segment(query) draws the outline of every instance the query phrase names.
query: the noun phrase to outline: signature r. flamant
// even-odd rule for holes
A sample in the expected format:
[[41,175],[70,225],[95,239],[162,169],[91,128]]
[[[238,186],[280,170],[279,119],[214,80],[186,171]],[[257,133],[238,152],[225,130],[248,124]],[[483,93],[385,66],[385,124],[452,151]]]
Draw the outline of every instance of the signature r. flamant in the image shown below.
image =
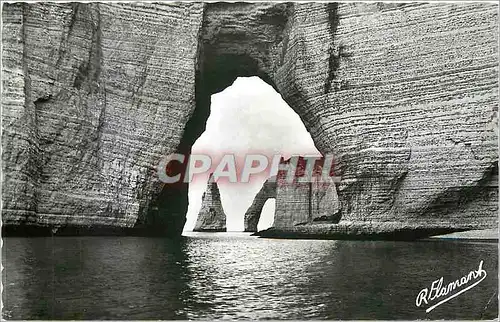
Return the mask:
[[[443,286],[443,277],[440,278],[432,282],[430,289],[426,288],[422,289],[418,294],[416,298],[416,306],[419,307],[424,303],[428,305],[431,302],[440,298],[445,297],[445,298],[426,309],[427,313],[431,311],[440,305],[463,293],[479,284],[483,280],[486,278],[487,274],[483,267],[483,262],[481,259],[478,269],[470,271],[468,274],[458,279]],[[473,284],[469,283],[473,282]]]

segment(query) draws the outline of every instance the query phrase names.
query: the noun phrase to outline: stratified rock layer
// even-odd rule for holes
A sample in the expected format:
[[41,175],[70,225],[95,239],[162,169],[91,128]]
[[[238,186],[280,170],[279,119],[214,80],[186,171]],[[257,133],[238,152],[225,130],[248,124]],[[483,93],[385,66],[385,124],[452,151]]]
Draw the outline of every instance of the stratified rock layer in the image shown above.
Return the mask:
[[334,180],[331,178],[325,178],[320,180],[318,179],[312,182],[310,189],[311,189],[311,217],[313,222],[325,221],[328,222],[338,223],[341,217],[340,206],[336,186]]
[[226,216],[223,209],[220,197],[220,193],[216,182],[213,181],[213,177],[211,175],[207,184],[207,188],[202,197],[202,205],[193,231],[202,232],[226,232]]
[[403,225],[423,222],[430,226],[455,227],[496,225],[498,221],[492,215],[497,209],[498,191],[497,113],[498,89],[498,57],[498,43],[492,39],[498,35],[493,26],[498,26],[497,6],[485,4],[458,4],[436,5],[412,4],[353,4],[339,5],[337,14],[339,21],[335,36],[340,63],[334,77],[339,89],[327,95],[329,109],[324,110],[323,119],[329,135],[335,142],[330,150],[337,158],[341,171],[342,181],[340,189],[343,219],[355,221],[399,222]]
[[[317,159],[312,165],[310,173],[306,170],[308,161],[302,157],[298,157],[296,163],[290,159],[286,161],[281,160],[281,163],[290,167],[290,163],[296,164],[296,166],[288,169],[295,169],[293,181],[288,178],[288,172],[278,172],[277,179],[276,207],[273,226],[279,229],[285,229],[299,225],[313,224],[315,222],[337,223],[340,219],[340,208],[337,191],[333,177],[333,168],[329,163],[325,164],[325,158]],[[326,168],[326,176],[323,172],[323,168]]]
[[[384,231],[408,227],[440,229],[488,228],[497,225],[498,195],[497,111],[498,97],[498,6],[490,3],[210,3],[12,3],[3,5],[3,54],[2,79],[3,157],[2,216],[4,227],[90,227],[105,226],[143,229],[152,233],[172,236],[181,234],[187,208],[187,184],[163,185],[154,172],[161,158],[176,151],[188,153],[195,139],[202,133],[209,111],[210,95],[230,85],[236,77],[256,75],[272,85],[301,118],[321,153],[335,155],[337,174],[343,178],[337,190],[344,227],[362,227]],[[292,226],[276,222],[285,231]]]
[[[180,143],[184,128],[195,106],[195,78],[198,42],[203,13],[203,4],[33,3],[3,4],[3,125],[3,219],[3,223],[9,225],[92,226],[110,226],[133,227],[140,217],[151,211],[162,188],[154,169],[162,157],[176,151]],[[185,220],[185,208],[168,209],[168,215],[157,221],[150,220],[152,229],[160,228],[162,234],[180,234]],[[184,195],[178,194],[176,199],[187,207],[187,188]]]

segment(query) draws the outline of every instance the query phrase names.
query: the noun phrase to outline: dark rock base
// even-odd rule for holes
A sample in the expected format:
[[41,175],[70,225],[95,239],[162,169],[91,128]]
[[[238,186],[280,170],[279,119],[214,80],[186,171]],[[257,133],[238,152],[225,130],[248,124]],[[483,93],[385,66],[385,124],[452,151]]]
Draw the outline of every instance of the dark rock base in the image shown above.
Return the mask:
[[304,225],[287,228],[278,228],[272,227],[266,230],[260,231],[251,235],[267,238],[300,239],[347,240],[380,240],[409,241],[426,238],[431,236],[470,230],[466,227],[460,228],[436,227],[405,227],[403,226],[395,227],[391,224],[387,225],[372,225],[363,223],[355,224],[350,223],[348,224],[332,224]]
[[193,232],[214,232],[212,233],[219,232],[227,232],[227,230],[225,229],[194,229]]
[[1,230],[2,232],[2,237],[39,237],[62,236],[127,236],[150,237],[178,238],[182,235],[174,235],[156,230],[141,228],[106,226],[94,226],[90,227],[80,226],[70,226],[60,227],[57,229],[45,226],[25,225],[3,225]]

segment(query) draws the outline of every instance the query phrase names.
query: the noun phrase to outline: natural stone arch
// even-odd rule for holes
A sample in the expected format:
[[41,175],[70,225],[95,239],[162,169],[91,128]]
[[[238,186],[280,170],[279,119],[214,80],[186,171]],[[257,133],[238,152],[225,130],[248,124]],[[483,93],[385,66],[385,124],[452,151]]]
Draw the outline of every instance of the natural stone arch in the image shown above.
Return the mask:
[[[129,232],[150,235],[180,235],[184,224],[188,201],[188,184],[166,185],[158,181],[155,171],[161,159],[174,152],[189,154],[192,145],[203,131],[209,112],[210,95],[228,86],[238,76],[257,76],[275,88],[302,119],[308,130],[313,129],[315,142],[323,142],[317,117],[309,110],[307,85],[297,83],[296,73],[306,75],[328,67],[328,60],[309,52],[308,42],[302,29],[310,15],[327,18],[329,4],[309,4],[301,8],[292,3],[212,3],[141,4],[137,12],[138,4],[79,3],[71,4],[35,3],[17,3],[4,6],[5,75],[13,89],[4,95],[9,108],[4,109],[6,125],[3,138],[5,171],[3,221],[5,225],[22,226],[28,225],[78,227],[108,227],[135,228]],[[80,126],[64,128],[68,118],[74,119]],[[330,53],[327,40],[317,49]],[[185,165],[174,165],[174,172],[182,172]],[[40,38],[40,34],[47,34],[51,40]],[[43,154],[44,168],[38,162]],[[40,59],[45,60],[47,65],[37,64]],[[28,161],[18,165],[20,159]]]
[[[311,73],[310,67],[318,58],[311,54],[306,64],[290,63],[290,55],[295,55],[286,50],[292,45],[303,50],[302,54],[307,56],[304,35],[286,34],[286,30],[290,29],[293,17],[302,17],[293,23],[299,25],[306,22],[306,12],[295,13],[294,3],[274,3],[215,3],[206,4],[199,37],[195,87],[195,108],[185,127],[177,151],[189,155],[191,148],[198,137],[203,133],[210,111],[211,95],[220,91],[231,85],[237,77],[257,76],[274,88],[299,116],[308,131],[315,131],[310,135],[319,151],[319,143],[326,151],[325,138],[318,133],[322,131],[321,124],[309,111],[307,99],[307,86],[297,84],[295,77],[289,73],[291,67],[296,72]],[[144,226],[143,222],[153,222],[153,225],[146,224],[146,230],[155,230],[163,226],[183,227],[186,219],[188,184],[181,183],[173,185],[161,185],[160,194],[154,197],[150,208],[137,222],[136,227]],[[336,6],[321,4],[313,4],[307,9],[326,19],[336,10]],[[328,60],[319,59],[315,69],[330,69]],[[182,173],[186,163],[177,170]],[[331,49],[327,48],[325,52],[329,53]]]
[[[404,85],[396,86],[406,99],[398,99],[394,106],[380,107],[387,102],[387,91],[392,88],[394,79],[383,74],[384,82],[374,82],[371,78],[361,81],[368,73],[359,71],[376,64],[380,56],[373,54],[360,54],[358,47],[369,48],[369,43],[359,43],[336,31],[340,21],[344,17],[343,32],[353,27],[354,22],[345,17],[352,14],[352,10],[381,17],[387,12],[404,9],[365,4],[354,6],[333,3],[327,4],[231,4],[227,6],[219,3],[206,5],[201,32],[196,83],[196,109],[184,132],[184,137],[189,137],[192,129],[203,130],[203,124],[196,124],[196,120],[204,122],[205,118],[196,115],[208,114],[208,102],[211,94],[226,87],[238,76],[258,76],[276,89],[287,103],[300,117],[318,149],[323,155],[332,154],[336,156],[337,175],[343,177],[338,189],[339,206],[336,214],[363,227],[374,220],[379,220],[387,231],[395,228],[394,222],[405,227],[441,227],[453,230],[472,226],[454,217],[470,218],[477,215],[483,219],[476,227],[486,227],[498,221],[491,210],[498,207],[491,199],[479,208],[486,209],[486,216],[473,207],[481,197],[467,199],[464,203],[458,202],[472,187],[491,195],[495,194],[483,180],[497,186],[497,177],[490,175],[498,159],[497,153],[486,144],[481,149],[485,156],[480,163],[471,155],[466,180],[458,170],[455,177],[444,175],[442,170],[449,169],[447,160],[440,158],[439,150],[448,150],[457,161],[465,154],[461,145],[450,146],[444,142],[437,143],[429,153],[426,144],[418,138],[434,131],[426,126],[434,117],[431,109],[425,111],[425,117],[430,121],[424,124],[416,118],[406,123],[398,122],[399,111],[407,106],[405,102],[414,98],[407,95]],[[387,58],[392,69],[396,68],[402,79],[406,78],[398,60],[403,59],[415,69],[416,63],[402,54],[398,59]],[[376,125],[377,131],[364,131],[371,123],[372,115],[382,115],[388,118],[390,126]],[[428,181],[440,177],[445,186],[427,189],[421,178],[422,173]],[[422,93],[419,100],[426,105],[427,87],[421,86]],[[441,35],[435,34],[437,46],[447,46]],[[489,129],[484,138],[490,142],[496,140]],[[489,118],[481,117],[481,123],[489,126]],[[286,230],[287,220],[278,222]],[[427,54],[426,49],[418,47],[422,54]],[[420,166],[433,171],[422,172]],[[364,95],[365,87],[369,89],[369,95]],[[371,113],[367,114],[366,106],[370,106]],[[371,97],[375,97],[378,103],[373,103]],[[435,161],[422,161],[427,157]],[[440,68],[447,71],[445,63]],[[488,104],[488,111],[495,108]],[[449,135],[454,133],[450,126]],[[446,105],[444,98],[440,103]]]
[[[160,184],[154,170],[162,157],[179,150],[188,153],[193,142],[204,129],[210,94],[228,85],[233,77],[256,75],[273,86],[300,116],[321,154],[334,153],[342,181],[338,187],[342,218],[373,230],[445,228],[449,230],[492,227],[498,224],[497,73],[497,7],[491,4],[416,3],[392,5],[372,3],[209,3],[6,3],[3,8],[3,80],[7,85],[3,94],[2,226],[29,227],[121,227],[143,229],[147,235],[181,235],[187,207],[187,184],[173,189]],[[387,30],[397,28],[390,47],[386,45]],[[229,57],[235,64],[220,61],[217,57]],[[470,26],[468,16],[473,16],[477,24]],[[441,27],[454,30],[452,38]],[[346,226],[345,233],[357,230]]]
[[276,186],[277,186],[275,177],[270,179],[266,180],[261,188],[255,197],[251,205],[247,210],[244,216],[244,232],[256,232],[263,208],[267,200],[272,198],[276,199]]
[[[175,151],[186,155],[190,154],[192,146],[204,131],[210,111],[211,95],[223,90],[231,85],[237,77],[257,76],[270,85],[279,92],[275,80],[277,66],[275,58],[283,49],[284,40],[283,35],[293,8],[293,4],[287,3],[277,4],[267,3],[263,4],[243,3],[214,3],[204,5],[204,12],[199,35],[196,64],[195,84],[195,99],[192,113],[183,130],[181,140]],[[139,217],[135,227],[146,230],[150,233],[159,229],[158,234],[163,234],[160,227],[172,227],[180,233],[185,223],[188,204],[187,200],[188,192],[188,183],[179,183],[171,185],[158,183],[158,193],[152,195],[152,201],[146,211]],[[183,163],[173,173],[184,173],[187,164]]]
[[[279,227],[292,227],[298,225],[312,224],[314,222],[318,222],[330,224],[337,224],[341,218],[341,212],[337,189],[335,181],[331,176],[322,176],[323,169],[329,167],[329,174],[334,175],[334,165],[325,164],[325,158],[321,157],[314,161],[313,173],[309,182],[298,182],[297,179],[304,175],[304,171],[306,166],[306,158],[299,156],[295,175],[297,176],[293,183],[287,182],[286,175],[280,172],[277,176],[270,177],[263,185],[261,189],[256,195],[252,204],[245,214],[244,221],[245,231],[252,232],[256,232],[258,224],[264,204],[270,198],[276,199],[276,207],[274,217],[274,226]],[[291,159],[285,160],[281,158],[281,163],[289,164]]]

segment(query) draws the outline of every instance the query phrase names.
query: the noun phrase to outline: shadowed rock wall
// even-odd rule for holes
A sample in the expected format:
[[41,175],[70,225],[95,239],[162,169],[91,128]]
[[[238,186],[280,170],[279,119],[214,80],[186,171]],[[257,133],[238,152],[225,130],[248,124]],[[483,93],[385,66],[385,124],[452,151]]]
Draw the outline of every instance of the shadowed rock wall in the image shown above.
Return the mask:
[[339,189],[343,220],[357,222],[386,222],[388,226],[467,227],[497,226],[498,221],[493,214],[498,208],[498,166],[497,137],[498,65],[498,31],[493,27],[498,25],[498,6],[486,4],[412,4],[341,4],[337,9],[338,26],[334,36],[341,62],[333,75],[338,88],[326,95],[328,109],[324,109],[325,126],[332,141],[329,149],[336,157],[342,179]]
[[176,151],[187,153],[205,126],[211,94],[230,85],[236,77],[256,75],[274,86],[301,118],[322,155],[335,154],[338,174],[343,178],[338,188],[341,219],[367,227],[394,229],[403,227],[472,228],[491,227],[497,225],[498,193],[497,113],[498,91],[498,9],[495,4],[481,3],[384,4],[374,3],[215,3],[211,4],[193,3],[20,3],[3,5],[3,113],[3,154],[2,219],[5,226],[135,227],[160,235],[180,235],[187,211],[187,184],[170,187],[160,183],[154,170],[162,157]]

